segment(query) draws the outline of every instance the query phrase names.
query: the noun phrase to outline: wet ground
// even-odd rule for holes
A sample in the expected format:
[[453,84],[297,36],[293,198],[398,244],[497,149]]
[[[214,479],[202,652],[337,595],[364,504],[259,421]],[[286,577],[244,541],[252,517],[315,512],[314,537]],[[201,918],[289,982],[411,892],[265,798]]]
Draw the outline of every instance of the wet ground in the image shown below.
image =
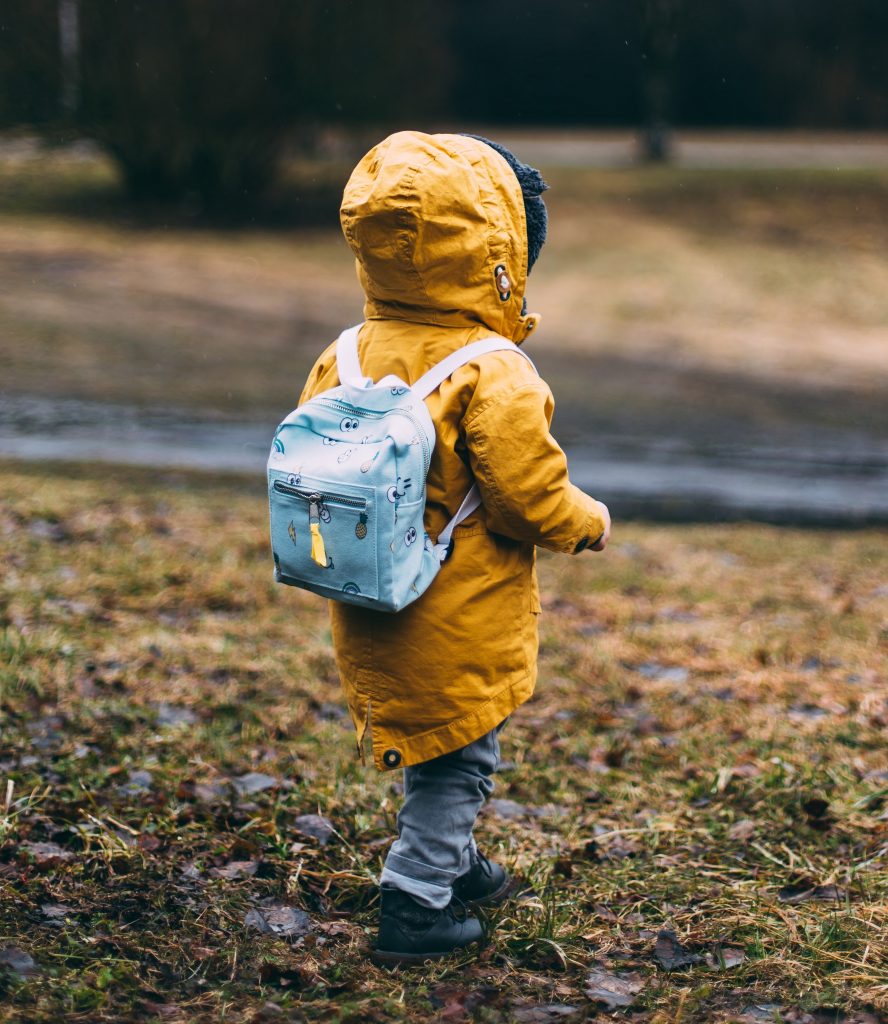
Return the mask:
[[[677,375],[670,388],[657,381],[658,404],[646,408],[638,398],[619,415],[619,388],[606,403],[580,405],[568,395],[559,412],[555,430],[566,448],[573,478],[580,486],[609,503],[616,517],[671,521],[751,520],[808,525],[848,526],[888,523],[888,432],[872,433],[875,410],[859,409],[870,430],[856,429],[846,416],[842,429],[805,417],[804,403],[783,407],[791,396],[775,394],[752,403],[735,379],[717,409],[688,402],[682,392],[695,382]],[[236,422],[197,418],[175,409],[5,395],[0,403],[0,456],[29,460],[71,460],[199,469],[209,472],[241,472],[261,478],[275,421]],[[624,385],[629,388],[632,372],[624,367]],[[821,403],[829,406],[836,396],[821,396]],[[643,372],[656,375],[656,367],[647,365]]]

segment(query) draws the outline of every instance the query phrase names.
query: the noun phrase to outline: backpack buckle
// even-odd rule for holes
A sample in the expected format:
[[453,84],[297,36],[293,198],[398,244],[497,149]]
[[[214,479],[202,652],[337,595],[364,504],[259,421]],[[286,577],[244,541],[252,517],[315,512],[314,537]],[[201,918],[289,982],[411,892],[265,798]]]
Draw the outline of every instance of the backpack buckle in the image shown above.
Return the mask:
[[440,564],[444,564],[449,558],[452,553],[454,546],[454,538],[451,538],[447,544],[435,544],[433,550]]

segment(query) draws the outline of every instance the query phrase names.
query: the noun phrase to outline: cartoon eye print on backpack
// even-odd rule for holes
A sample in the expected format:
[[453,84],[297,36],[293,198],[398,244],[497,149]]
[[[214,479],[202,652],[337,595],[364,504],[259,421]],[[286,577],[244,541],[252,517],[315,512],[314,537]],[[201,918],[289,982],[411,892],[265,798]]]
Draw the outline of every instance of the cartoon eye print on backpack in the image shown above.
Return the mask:
[[393,386],[390,390],[391,394],[396,397],[400,397],[408,391],[408,388],[405,386]]
[[417,539],[417,532],[414,527],[410,527],[405,534],[404,541],[406,546],[411,546]]
[[359,422],[356,418],[347,416],[342,419],[340,423],[340,430],[344,433],[351,434],[359,428]]
[[293,486],[298,486],[302,482],[301,471],[301,466],[300,470],[295,473],[291,473],[287,475],[287,481],[288,485]]
[[396,484],[388,488],[387,495],[389,502],[397,505],[399,501],[405,497],[407,491],[411,486],[411,478],[402,478],[399,476]]

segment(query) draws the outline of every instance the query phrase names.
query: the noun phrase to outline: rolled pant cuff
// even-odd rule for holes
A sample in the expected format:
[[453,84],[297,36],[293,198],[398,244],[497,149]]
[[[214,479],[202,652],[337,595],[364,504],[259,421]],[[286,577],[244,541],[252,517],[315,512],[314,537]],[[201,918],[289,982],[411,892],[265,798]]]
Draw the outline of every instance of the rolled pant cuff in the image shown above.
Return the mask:
[[450,886],[442,886],[404,875],[385,866],[380,877],[380,885],[392,886],[408,894],[424,905],[436,909],[442,909],[448,905],[452,898],[452,890]]

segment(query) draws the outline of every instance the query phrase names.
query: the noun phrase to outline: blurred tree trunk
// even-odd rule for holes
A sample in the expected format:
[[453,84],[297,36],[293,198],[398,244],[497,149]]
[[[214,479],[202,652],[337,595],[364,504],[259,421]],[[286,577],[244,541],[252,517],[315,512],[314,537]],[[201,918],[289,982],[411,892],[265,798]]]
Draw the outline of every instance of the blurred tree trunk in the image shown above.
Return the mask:
[[640,136],[640,151],[643,159],[652,162],[663,162],[671,157],[674,108],[675,57],[677,47],[679,15],[683,0],[642,0],[641,19],[642,65],[641,71],[643,115]]
[[61,76],[61,92],[60,101],[62,111],[69,116],[75,115],[79,107],[80,95],[80,53],[79,0],[59,0],[58,13],[58,21]]

